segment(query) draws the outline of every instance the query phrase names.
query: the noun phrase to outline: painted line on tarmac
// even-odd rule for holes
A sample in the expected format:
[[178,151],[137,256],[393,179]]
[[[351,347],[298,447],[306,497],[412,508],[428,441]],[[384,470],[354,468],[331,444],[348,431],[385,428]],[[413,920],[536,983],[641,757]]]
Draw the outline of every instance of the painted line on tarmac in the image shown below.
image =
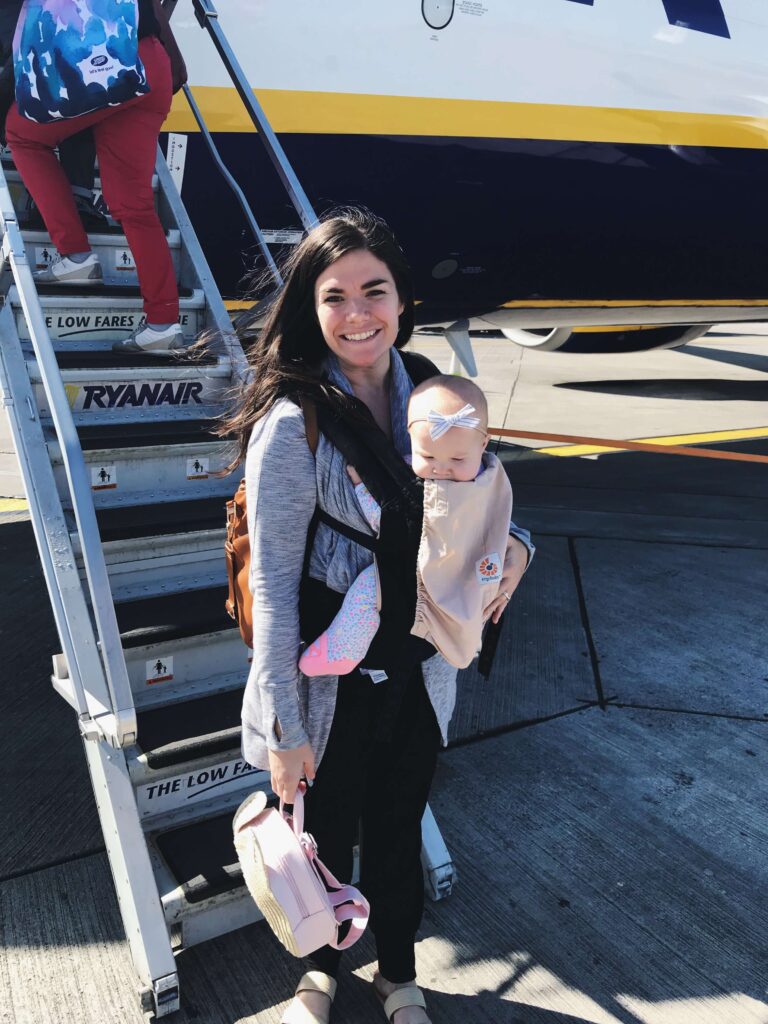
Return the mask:
[[0,514],[10,512],[17,512],[26,511],[28,508],[28,502],[24,499],[10,499],[0,498]]
[[768,426],[725,431],[676,435],[628,440],[586,437],[507,429],[489,428],[489,433],[494,436],[525,438],[563,442],[554,447],[531,449],[540,453],[561,457],[578,457],[635,450],[721,459],[725,460],[768,463],[768,456],[688,447],[704,443],[723,443],[729,441],[768,438]]

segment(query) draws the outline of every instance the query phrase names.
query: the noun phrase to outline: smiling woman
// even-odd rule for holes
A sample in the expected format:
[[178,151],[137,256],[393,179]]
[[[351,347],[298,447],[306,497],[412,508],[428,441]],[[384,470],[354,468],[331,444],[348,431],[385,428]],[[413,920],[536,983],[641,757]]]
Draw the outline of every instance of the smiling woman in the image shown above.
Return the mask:
[[[253,618],[253,658],[243,705],[243,754],[248,764],[270,769],[273,791],[290,804],[303,780],[314,783],[305,795],[305,822],[330,870],[341,879],[350,879],[358,821],[365,835],[360,885],[370,903],[379,967],[374,984],[391,1024],[428,1024],[423,996],[415,984],[415,940],[422,913],[421,825],[439,746],[444,743],[455,700],[456,671],[423,636],[412,635],[416,606],[416,567],[423,518],[422,493],[404,458],[410,453],[406,407],[415,382],[438,373],[426,359],[398,354],[413,329],[413,291],[405,259],[386,224],[365,210],[347,210],[321,223],[296,247],[284,281],[250,356],[254,370],[237,412],[221,429],[234,434],[245,458]],[[340,677],[330,673],[308,679],[299,669],[300,646],[326,630],[354,580],[373,563],[375,549],[381,569],[382,617],[362,664]],[[315,952],[282,1024],[323,1024],[328,1020],[342,954],[328,945]],[[346,469],[353,464],[381,509],[380,535],[375,538]],[[507,542],[511,594],[528,563],[527,533],[515,530]],[[314,456],[308,444],[303,413],[313,404],[321,432]]]
[[318,277],[315,287],[315,299],[319,324],[329,348],[338,358],[342,371],[359,368],[388,368],[389,352],[397,337],[399,329],[399,318],[404,310],[404,304],[400,301],[394,280],[385,263],[368,251],[361,250],[349,253],[341,258]]

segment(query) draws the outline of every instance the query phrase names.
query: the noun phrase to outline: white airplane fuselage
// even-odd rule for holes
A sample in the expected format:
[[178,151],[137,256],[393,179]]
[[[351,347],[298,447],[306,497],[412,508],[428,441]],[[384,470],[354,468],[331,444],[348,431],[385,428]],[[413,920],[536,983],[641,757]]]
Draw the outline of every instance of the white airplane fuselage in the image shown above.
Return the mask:
[[[217,18],[318,214],[343,203],[363,203],[388,219],[413,266],[422,325],[469,320],[476,326],[588,323],[691,323],[725,318],[732,307],[768,316],[768,9],[763,0],[486,0],[391,0],[386,4],[341,0],[220,0]],[[298,227],[297,220],[213,45],[182,0],[172,22],[189,68],[193,91],[225,160],[244,189],[263,229]],[[224,293],[233,298],[253,254],[252,240],[195,132],[191,137],[184,194]],[[177,96],[167,127],[174,131],[196,131],[184,98]]]

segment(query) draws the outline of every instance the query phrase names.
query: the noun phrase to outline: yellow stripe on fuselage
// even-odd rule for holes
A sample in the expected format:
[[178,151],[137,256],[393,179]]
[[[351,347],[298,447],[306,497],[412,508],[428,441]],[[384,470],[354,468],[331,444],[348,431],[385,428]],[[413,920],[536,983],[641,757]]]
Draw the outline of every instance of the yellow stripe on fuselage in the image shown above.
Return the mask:
[[[768,119],[757,117],[620,108],[344,93],[259,89],[254,91],[275,131],[285,133],[541,139],[575,141],[638,143],[665,145],[731,147],[758,149],[768,148]],[[234,88],[197,86],[192,91],[210,129],[219,132],[254,132],[254,128]],[[164,130],[191,132],[199,130],[182,93],[176,95]]]

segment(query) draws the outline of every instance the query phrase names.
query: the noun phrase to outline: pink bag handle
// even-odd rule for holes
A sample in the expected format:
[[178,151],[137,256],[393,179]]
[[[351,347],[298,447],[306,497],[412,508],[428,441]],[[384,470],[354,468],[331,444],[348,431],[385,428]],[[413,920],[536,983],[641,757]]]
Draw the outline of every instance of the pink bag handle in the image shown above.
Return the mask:
[[329,942],[332,947],[343,950],[354,944],[364,933],[368,921],[370,910],[369,905],[358,889],[353,886],[342,884],[317,856],[317,846],[313,837],[304,831],[304,811],[303,792],[297,787],[293,805],[293,815],[288,815],[284,809],[284,801],[280,799],[279,812],[291,826],[309,860],[313,863],[327,891],[338,925],[349,920],[351,924],[347,937],[340,942]]

